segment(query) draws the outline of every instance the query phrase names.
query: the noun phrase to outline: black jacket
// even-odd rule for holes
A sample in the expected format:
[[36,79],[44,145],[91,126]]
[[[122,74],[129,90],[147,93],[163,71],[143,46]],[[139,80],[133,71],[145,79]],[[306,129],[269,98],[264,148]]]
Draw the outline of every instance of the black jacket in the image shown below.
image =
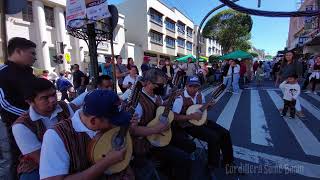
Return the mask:
[[11,126],[14,121],[24,112],[28,110],[29,106],[26,102],[24,98],[25,98],[25,93],[30,84],[31,81],[36,78],[33,74],[33,69],[28,66],[22,66],[8,60],[4,65],[0,65],[0,113],[2,120],[6,123],[7,127]]

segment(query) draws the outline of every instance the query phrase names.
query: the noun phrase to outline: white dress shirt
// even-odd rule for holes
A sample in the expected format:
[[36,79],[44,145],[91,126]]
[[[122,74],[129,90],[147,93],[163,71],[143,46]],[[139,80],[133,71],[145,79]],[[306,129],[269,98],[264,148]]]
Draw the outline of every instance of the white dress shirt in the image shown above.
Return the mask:
[[[183,97],[181,96],[179,96],[179,98],[178,96],[174,102],[172,110],[175,113],[179,113],[177,114],[181,113],[182,108],[183,104]],[[191,98],[193,102],[193,104],[197,104],[197,97],[199,93],[198,91],[195,96],[193,98],[188,94],[187,90],[184,90],[184,97],[188,98]],[[203,94],[201,92],[202,98],[202,102],[204,105],[205,101],[205,98]]]
[[[41,150],[40,163],[39,173],[40,175],[40,179],[56,176],[69,174],[70,157],[61,138],[54,129],[50,129],[45,133]],[[72,126],[76,132],[84,132],[88,134],[91,139],[99,132],[88,129],[83,123],[80,118],[79,112],[82,110],[77,110],[71,120],[72,122]],[[86,156],[82,158],[87,158]]]
[[[19,123],[12,125],[12,129],[13,135],[18,146],[22,154],[25,155],[33,152],[37,150],[41,149],[41,143],[38,139],[36,134],[35,134],[27,127],[23,124]],[[42,121],[42,122],[46,128],[47,129],[52,128],[58,121],[58,113],[62,112],[62,108],[58,104],[55,110],[51,115],[50,117],[43,116],[37,113],[32,106],[30,106],[29,111],[29,115],[32,121]],[[68,104],[69,114],[70,112],[70,117],[72,117],[74,113],[71,107]]]

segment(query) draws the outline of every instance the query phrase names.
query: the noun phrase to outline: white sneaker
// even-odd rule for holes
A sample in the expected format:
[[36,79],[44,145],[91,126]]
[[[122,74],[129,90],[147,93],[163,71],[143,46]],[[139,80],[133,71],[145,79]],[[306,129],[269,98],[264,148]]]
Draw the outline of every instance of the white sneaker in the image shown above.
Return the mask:
[[318,95],[316,91],[314,91],[313,94]]
[[308,90],[304,93],[310,94],[311,92],[312,91]]

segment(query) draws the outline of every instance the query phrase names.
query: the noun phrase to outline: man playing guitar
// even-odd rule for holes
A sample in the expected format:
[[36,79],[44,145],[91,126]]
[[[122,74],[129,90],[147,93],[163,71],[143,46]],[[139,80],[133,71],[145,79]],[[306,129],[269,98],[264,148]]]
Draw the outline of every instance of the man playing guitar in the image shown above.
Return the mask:
[[23,156],[20,159],[19,165],[17,171],[20,176],[20,180],[29,179],[35,180],[39,179],[39,174],[38,170],[39,166],[40,153],[43,136],[46,130],[53,127],[57,123],[62,120],[66,119],[73,116],[74,112],[70,105],[62,101],[57,101],[56,90],[54,84],[50,81],[43,78],[38,78],[31,81],[29,90],[26,93],[26,100],[30,106],[28,112],[19,117],[15,122],[12,127],[12,131],[16,142]]
[[[164,123],[160,122],[154,126],[148,128],[147,125],[156,115],[155,113],[158,106],[162,105],[162,100],[160,96],[164,94],[164,87],[166,83],[166,75],[159,69],[150,69],[144,74],[145,85],[142,91],[139,103],[136,108],[136,113],[140,119],[138,126],[131,127],[131,134],[133,137],[133,146],[134,150],[135,162],[150,157],[150,155],[160,161],[161,164],[165,163],[166,165],[175,170],[175,177],[171,177],[168,179],[182,179],[186,180],[191,178],[190,174],[192,170],[191,166],[195,163],[191,159],[189,154],[183,150],[180,149],[169,144],[169,145],[162,147],[153,147],[148,141],[146,137],[155,134],[160,134],[166,131],[169,127],[168,123]],[[149,178],[142,174],[140,169],[145,166],[148,161],[144,161],[145,163],[141,163],[142,167],[135,166],[136,170],[135,173],[137,179],[147,179]],[[199,173],[197,170],[193,170]]]
[[[136,121],[128,112],[119,111],[120,100],[117,94],[108,90],[93,90],[86,95],[82,109],[76,111],[71,120],[66,120],[59,123],[52,129],[47,130],[45,134],[41,150],[40,165],[40,179],[54,180],[71,179],[79,180],[80,179],[97,179],[104,175],[104,172],[111,166],[124,159],[126,149],[107,151],[105,157],[92,166],[87,157],[88,146],[90,141],[97,133],[101,131],[105,132],[111,129],[115,126],[126,126],[131,122]],[[126,169],[125,172],[113,175],[119,177],[119,179],[134,179],[134,176],[130,169]]]
[[197,104],[204,104],[205,100],[204,96],[199,92],[200,86],[200,79],[196,76],[189,76],[186,83],[186,88],[182,95],[178,97],[175,101],[173,105],[173,112],[175,113],[176,129],[182,129],[188,134],[199,139],[208,142],[208,165],[210,169],[214,168],[219,167],[220,153],[220,148],[223,156],[223,161],[225,168],[233,164],[233,152],[231,139],[229,131],[214,122],[210,121],[203,125],[199,126],[195,126],[188,122],[190,119],[200,120],[202,116],[202,112],[197,112],[186,116],[187,109],[192,105]]

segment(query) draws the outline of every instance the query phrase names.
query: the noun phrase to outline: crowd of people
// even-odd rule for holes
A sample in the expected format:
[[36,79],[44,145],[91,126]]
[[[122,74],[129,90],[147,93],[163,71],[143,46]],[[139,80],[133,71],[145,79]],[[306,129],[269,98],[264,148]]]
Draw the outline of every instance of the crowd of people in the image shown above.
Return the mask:
[[[29,180],[46,179],[50,180],[67,178],[74,179],[96,179],[104,175],[109,179],[155,179],[159,173],[171,179],[209,179],[208,173],[219,167],[237,169],[234,161],[231,136],[229,131],[216,123],[211,121],[199,126],[192,124],[189,120],[202,120],[202,112],[187,113],[188,107],[198,104],[205,104],[206,100],[201,92],[201,87],[206,84],[221,83],[225,85],[228,91],[238,94],[249,82],[256,82],[257,87],[261,86],[266,79],[273,80],[278,87],[283,91],[284,107],[280,110],[283,117],[290,110],[290,118],[294,118],[296,113],[303,117],[299,100],[300,88],[299,81],[305,91],[311,83],[311,91],[316,94],[316,86],[319,82],[320,76],[320,56],[310,56],[307,61],[302,59],[298,60],[292,51],[286,52],[282,60],[269,62],[253,62],[247,59],[242,61],[235,59],[212,63],[210,67],[207,62],[199,64],[190,58],[185,62],[173,62],[168,59],[162,60],[156,65],[150,63],[150,57],[144,57],[140,73],[132,58],[128,58],[127,65],[123,64],[121,55],[115,57],[116,63],[114,69],[111,57],[107,56],[104,63],[99,65],[99,77],[95,80],[96,86],[90,89],[86,87],[90,82],[87,74],[81,71],[78,63],[72,66],[71,72],[61,71],[59,75],[54,72],[50,73],[45,70],[38,78],[34,75],[31,67],[36,60],[35,55],[36,44],[24,38],[12,38],[8,44],[8,58],[4,65],[0,66],[0,92],[1,118],[7,129],[11,156],[9,160],[12,179]],[[101,160],[93,164],[87,156],[90,142],[102,132],[108,132],[114,127],[128,127],[133,143],[133,157],[128,167],[119,173],[109,175],[103,174],[107,169],[125,158],[126,148],[116,149],[106,153]],[[160,121],[155,126],[147,126],[156,117],[156,113],[159,106],[166,106],[171,107],[174,114],[174,122]],[[172,130],[172,137],[170,143],[163,147],[159,147],[149,142],[146,137],[163,133]],[[208,143],[207,162],[194,157],[196,146],[193,137]],[[131,93],[138,81],[144,87],[138,91],[139,95],[133,114],[128,113],[124,108],[130,101]],[[171,106],[166,104],[174,93],[169,89],[174,89],[178,93],[174,98]],[[115,81],[123,94],[119,97],[118,92],[113,92]],[[61,92],[61,98],[57,98],[57,91]],[[213,106],[209,102],[208,107]],[[232,172],[238,174],[238,170]]]
[[[114,81],[110,58],[106,56],[106,63],[100,66],[100,75],[96,82],[96,86],[93,90],[86,88],[89,80],[87,75],[80,70],[78,64],[72,65],[72,74],[64,71],[55,76],[45,71],[38,77],[33,74],[32,66],[36,60],[36,44],[24,38],[12,38],[8,44],[8,59],[0,68],[0,89],[1,119],[6,125],[11,156],[6,157],[11,168],[8,173],[8,179],[33,180],[42,179],[96,179],[103,177],[110,179],[155,179],[160,174],[170,179],[210,179],[210,172],[217,168],[232,168],[232,173],[238,174],[234,161],[231,136],[229,131],[214,122],[209,122],[197,127],[188,121],[202,119],[202,112],[187,114],[188,107],[197,104],[204,104],[206,100],[201,92],[201,85],[208,80],[209,69],[206,64],[199,66],[190,59],[185,63],[178,63],[172,64],[168,59],[161,62],[157,68],[149,64],[150,59],[146,57],[142,66],[143,72],[139,75],[138,69],[134,64],[133,59],[129,59],[127,65],[122,64],[122,56],[116,56],[115,76],[122,92],[126,92],[139,82],[143,87],[138,91],[139,95],[133,114],[121,108],[129,104],[128,99],[121,99],[113,89]],[[106,170],[124,159],[127,150],[126,146],[106,152],[100,160],[93,164],[88,156],[90,143],[102,133],[110,132],[114,127],[128,127],[132,139],[133,157],[125,170],[114,174],[105,174]],[[166,106],[167,100],[170,96],[172,100],[172,113],[174,113],[174,120],[172,124],[162,118],[153,126],[147,126],[156,116],[156,112],[159,106]],[[147,137],[163,133],[172,130],[172,138],[168,145],[161,147],[149,142]],[[207,162],[195,157],[196,145],[191,137],[200,139],[208,143]],[[166,87],[177,87],[181,89],[173,93]],[[61,92],[61,100],[57,96],[57,90]],[[213,106],[210,102],[207,106]]]

